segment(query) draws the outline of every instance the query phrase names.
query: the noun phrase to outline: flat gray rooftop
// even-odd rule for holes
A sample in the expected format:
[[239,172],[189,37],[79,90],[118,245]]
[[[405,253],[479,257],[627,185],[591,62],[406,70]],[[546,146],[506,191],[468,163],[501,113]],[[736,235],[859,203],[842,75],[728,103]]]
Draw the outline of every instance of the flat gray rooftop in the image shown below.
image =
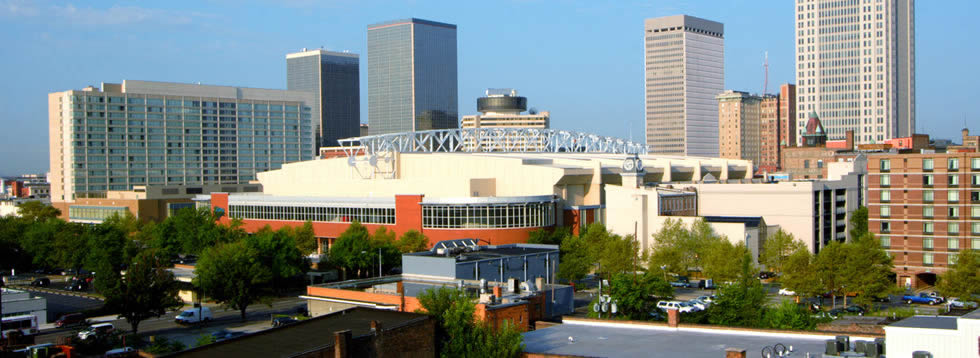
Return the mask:
[[686,329],[678,331],[663,327],[635,325],[635,327],[611,327],[605,326],[567,323],[524,333],[525,353],[532,353],[594,357],[668,357],[713,358],[724,357],[726,348],[746,349],[747,357],[758,357],[764,347],[781,343],[787,347],[793,346],[794,352],[790,357],[805,357],[808,351],[814,357],[820,357],[824,350],[824,341],[833,337],[763,333],[701,329],[696,330]]
[[917,328],[940,329],[957,330],[957,317],[953,316],[913,316],[891,324],[890,327],[904,327]]

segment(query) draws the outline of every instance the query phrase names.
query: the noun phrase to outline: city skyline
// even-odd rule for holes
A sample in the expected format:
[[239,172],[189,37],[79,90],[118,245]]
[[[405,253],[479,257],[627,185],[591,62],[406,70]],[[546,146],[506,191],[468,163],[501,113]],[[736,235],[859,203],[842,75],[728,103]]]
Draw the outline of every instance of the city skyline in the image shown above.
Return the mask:
[[[725,88],[757,92],[762,88],[762,53],[770,51],[770,84],[794,83],[794,5],[708,3],[658,6],[627,3],[605,6],[577,2],[560,7],[533,2],[517,2],[500,7],[486,5],[443,3],[409,4],[369,4],[289,2],[284,7],[262,3],[239,10],[222,1],[197,4],[174,2],[155,8],[96,3],[52,5],[22,1],[0,1],[1,33],[12,54],[1,60],[5,68],[21,68],[9,74],[0,104],[0,124],[11,133],[23,133],[0,144],[5,160],[0,166],[0,175],[47,171],[45,104],[47,92],[96,85],[101,81],[147,80],[286,89],[282,55],[308,46],[366,54],[366,25],[386,20],[412,16],[459,25],[459,108],[470,108],[486,87],[515,87],[553,113],[553,127],[641,140],[643,131],[643,40],[637,33],[646,18],[682,14],[711,19],[725,24]],[[916,8],[917,131],[955,140],[959,129],[970,124],[966,86],[978,79],[978,70],[968,66],[969,55],[950,57],[941,50],[967,40],[977,26],[964,17],[979,5],[963,1],[952,14],[925,2]],[[532,56],[515,56],[484,51],[487,46],[507,46]],[[962,22],[965,31],[939,33],[938,21]],[[237,20],[259,18],[271,19],[255,29],[240,29]],[[361,110],[366,111],[366,76],[361,76]],[[490,20],[495,14],[512,18],[509,27]],[[103,56],[106,50],[130,50],[110,57]],[[198,37],[202,30],[210,35],[204,41]],[[578,26],[575,20],[587,21],[591,26]],[[320,21],[296,21],[289,16]],[[623,118],[613,122],[595,118]],[[325,12],[346,14],[323,17]],[[312,7],[333,11],[310,11]]]

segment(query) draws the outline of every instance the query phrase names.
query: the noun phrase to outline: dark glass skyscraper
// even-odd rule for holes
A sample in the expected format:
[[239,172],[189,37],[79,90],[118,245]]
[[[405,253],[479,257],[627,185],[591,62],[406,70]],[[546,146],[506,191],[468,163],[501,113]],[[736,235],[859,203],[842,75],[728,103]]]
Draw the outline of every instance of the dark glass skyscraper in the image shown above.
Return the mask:
[[305,49],[301,52],[287,54],[287,89],[305,91],[315,93],[312,113],[314,121],[318,126],[318,146],[337,146],[339,139],[359,136],[360,118],[359,75],[359,55],[350,53]]
[[368,27],[368,92],[369,130],[371,134],[378,134],[435,129],[458,128],[457,50],[455,25],[411,18],[375,24]]

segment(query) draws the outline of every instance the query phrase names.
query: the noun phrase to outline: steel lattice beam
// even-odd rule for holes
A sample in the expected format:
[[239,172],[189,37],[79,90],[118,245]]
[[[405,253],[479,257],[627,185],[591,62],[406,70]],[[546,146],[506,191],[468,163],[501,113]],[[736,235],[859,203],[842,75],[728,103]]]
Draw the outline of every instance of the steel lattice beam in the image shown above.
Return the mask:
[[646,145],[611,137],[604,137],[592,134],[571,131],[548,129],[518,128],[466,128],[396,133],[340,139],[340,143],[349,158],[358,154],[371,155],[394,152],[411,153],[452,152],[546,152],[550,153],[567,152],[625,154],[647,154]]

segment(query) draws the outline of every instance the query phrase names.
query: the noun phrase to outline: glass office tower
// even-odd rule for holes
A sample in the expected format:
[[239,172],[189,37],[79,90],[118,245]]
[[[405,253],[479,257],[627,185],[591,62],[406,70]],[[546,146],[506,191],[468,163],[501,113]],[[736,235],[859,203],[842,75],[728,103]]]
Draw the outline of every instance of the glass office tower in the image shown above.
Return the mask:
[[337,146],[339,139],[359,136],[360,118],[359,73],[359,56],[353,53],[303,49],[302,52],[287,54],[287,89],[311,92],[314,96],[311,106],[314,125],[318,126],[318,142],[321,147]]
[[77,197],[96,197],[110,191],[132,190],[134,186],[165,185],[243,184],[256,179],[256,173],[280,168],[284,163],[314,159],[314,138],[310,104],[313,96],[309,92],[142,81],[124,81],[120,84],[103,83],[101,90],[93,87],[49,94],[50,177],[52,201],[72,201]]
[[381,23],[368,26],[368,109],[370,134],[379,134],[436,129],[458,128],[457,58],[456,29],[454,25],[412,18]]

